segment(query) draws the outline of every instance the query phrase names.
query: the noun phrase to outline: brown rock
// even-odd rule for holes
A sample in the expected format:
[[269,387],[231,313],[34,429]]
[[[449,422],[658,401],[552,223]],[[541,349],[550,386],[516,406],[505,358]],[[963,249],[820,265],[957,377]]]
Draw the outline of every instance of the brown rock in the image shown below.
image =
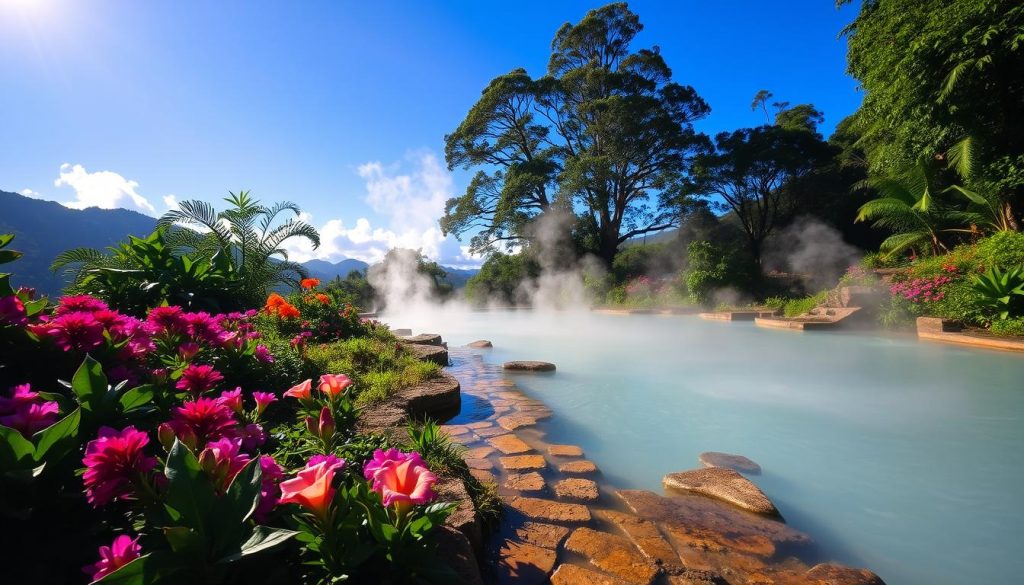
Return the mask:
[[500,549],[497,569],[498,583],[503,584],[529,585],[545,583],[556,562],[556,553],[551,550],[539,547],[534,545],[506,539]]
[[447,566],[455,572],[457,579],[456,583],[463,585],[482,585],[483,581],[481,577],[478,563],[472,545],[464,534],[448,526],[441,526],[429,536],[437,546],[435,555]]
[[442,478],[434,484],[433,489],[437,494],[440,501],[457,503],[457,507],[445,520],[444,524],[462,532],[477,551],[482,545],[482,536],[480,523],[477,519],[475,507],[462,481],[457,478]]
[[569,532],[569,528],[557,525],[534,522],[524,522],[515,529],[515,534],[518,540],[544,548],[555,550],[559,547]]
[[553,456],[578,457],[583,455],[583,451],[580,447],[572,445],[548,445],[548,453]]
[[487,459],[482,459],[466,458],[465,461],[468,467],[472,470],[482,470],[489,471],[493,469],[494,467],[493,463]]
[[581,555],[586,558],[594,565],[603,570],[629,582],[641,585],[649,585],[658,573],[657,568],[638,552],[632,544],[622,537],[582,527],[574,530],[564,545],[565,549]]
[[464,455],[464,458],[473,459],[480,459],[485,458],[494,452],[494,448],[487,446],[479,447],[467,450]]
[[536,470],[545,468],[547,464],[542,455],[516,455],[518,456],[499,457],[500,464],[508,471],[520,470]]
[[871,571],[866,569],[856,569],[832,563],[823,563],[812,567],[804,576],[816,585],[884,585],[883,580]]
[[493,447],[507,455],[519,454],[528,452],[533,450],[529,445],[514,435],[509,434],[492,437],[487,442]]
[[421,361],[432,362],[443,367],[449,366],[449,354],[447,349],[443,346],[431,345],[425,345],[416,344],[406,346],[414,356]]
[[506,370],[515,371],[548,372],[557,370],[555,364],[548,362],[530,360],[506,361],[502,367]]
[[678,574],[668,576],[667,581],[669,585],[730,585],[723,578],[713,571],[707,571],[692,569],[684,569]]
[[505,482],[504,487],[508,489],[522,492],[537,491],[541,491],[545,489],[545,483],[543,478],[538,472],[529,472],[531,473],[519,474],[515,473],[509,474]]
[[589,474],[596,473],[598,470],[597,466],[592,462],[588,460],[579,460],[561,464],[558,468],[560,472],[570,474]]
[[497,423],[503,428],[510,431],[526,426],[531,426],[536,424],[536,418],[522,414],[512,414],[497,418]]
[[580,478],[569,478],[557,482],[554,487],[556,495],[561,498],[581,500],[584,501],[596,501],[599,496],[599,492],[597,484],[592,480]]
[[486,438],[504,434],[507,434],[508,431],[500,427],[495,426],[493,427],[481,428],[474,431],[477,436],[484,438]]
[[488,470],[470,468],[469,471],[472,476],[482,483],[496,483],[496,478],[492,472]]
[[670,573],[676,573],[681,572],[683,568],[675,551],[662,535],[654,523],[630,514],[609,510],[595,511],[597,517],[613,524],[623,531],[644,555],[650,560],[663,568]]
[[551,585],[630,585],[627,581],[588,569],[583,568],[572,564],[561,564],[551,577]]
[[491,341],[485,340],[479,340],[471,342],[466,345],[471,348],[490,348],[494,346]]
[[413,336],[401,336],[400,340],[406,344],[415,345],[427,345],[442,346],[442,337],[437,334],[424,333]]
[[532,520],[541,520],[559,522],[586,522],[591,519],[591,515],[587,507],[579,504],[565,503],[536,498],[524,497],[513,497],[508,501],[508,505]]
[[750,474],[761,474],[761,468],[757,463],[744,456],[719,452],[705,452],[700,454],[698,458],[701,463],[708,467],[717,467],[731,469],[738,472]]
[[446,420],[451,416],[458,413],[461,405],[461,398],[460,385],[457,379],[448,374],[443,374],[439,377],[429,380],[410,388],[405,389],[400,392],[402,398],[407,400],[407,411],[409,415],[418,419],[428,416],[437,420]]
[[669,474],[663,477],[663,486],[670,489],[695,493],[719,499],[753,512],[773,516],[779,516],[778,510],[759,488],[734,470],[717,467],[710,467]]
[[490,421],[478,421],[476,422],[469,423],[465,425],[468,429],[472,429],[477,430],[492,427],[493,423]]

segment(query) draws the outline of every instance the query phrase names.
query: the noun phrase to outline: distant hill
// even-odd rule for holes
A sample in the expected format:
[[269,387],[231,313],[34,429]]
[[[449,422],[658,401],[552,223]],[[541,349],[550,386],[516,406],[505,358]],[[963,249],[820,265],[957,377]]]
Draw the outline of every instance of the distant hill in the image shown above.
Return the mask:
[[455,289],[460,289],[465,287],[467,281],[472,277],[479,273],[480,269],[460,269],[443,266],[441,267],[447,272],[447,279]]
[[12,282],[15,286],[32,286],[41,294],[58,294],[65,284],[59,275],[50,271],[49,267],[56,255],[68,249],[83,246],[101,249],[113,245],[130,235],[143,236],[153,232],[157,219],[132,211],[117,209],[112,210],[95,208],[80,210],[68,208],[58,203],[29,198],[16,193],[0,191],[0,233],[13,233],[17,236],[9,247],[25,254],[17,262],[0,268],[13,273]]
[[350,272],[355,271],[365,272],[368,266],[367,263],[359,260],[347,258],[335,263],[324,260],[315,259],[303,263],[309,272],[311,276],[322,280],[324,283],[337,277],[344,279]]

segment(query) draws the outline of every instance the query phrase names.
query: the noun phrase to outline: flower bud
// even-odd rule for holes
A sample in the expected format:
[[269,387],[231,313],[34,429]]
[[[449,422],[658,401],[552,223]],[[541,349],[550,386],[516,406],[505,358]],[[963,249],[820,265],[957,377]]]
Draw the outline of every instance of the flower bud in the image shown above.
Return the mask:
[[320,438],[324,441],[330,440],[334,435],[336,431],[336,424],[329,407],[325,407],[321,410],[318,430]]

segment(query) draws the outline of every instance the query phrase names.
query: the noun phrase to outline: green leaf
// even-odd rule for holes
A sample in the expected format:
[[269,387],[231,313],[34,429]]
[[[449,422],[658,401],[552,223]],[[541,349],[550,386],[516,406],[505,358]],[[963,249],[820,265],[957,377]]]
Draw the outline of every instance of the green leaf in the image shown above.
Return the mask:
[[13,240],[15,236],[14,234],[0,234],[0,248],[3,248]]
[[145,585],[146,564],[150,555],[142,555],[102,578],[94,583],[94,585]]
[[42,298],[32,301],[24,302],[27,317],[32,317],[42,312],[48,304],[48,298]]
[[151,402],[153,398],[154,388],[152,385],[143,385],[130,389],[121,396],[120,401],[122,407],[125,412],[142,406]]
[[0,296],[10,296],[15,294],[14,290],[10,284],[10,274],[6,273],[2,273],[0,276]]
[[247,520],[255,510],[259,502],[261,483],[261,470],[258,458],[254,458],[235,476],[226,493],[226,499],[232,511],[233,520],[240,524]]
[[242,558],[273,548],[283,543],[289,539],[299,534],[298,532],[289,530],[257,525],[254,529],[251,536],[246,542],[242,544],[240,552],[221,559],[217,561],[220,564],[225,564],[239,560]]
[[12,262],[20,258],[23,254],[19,252],[11,250],[0,250],[0,264]]
[[193,529],[200,535],[208,534],[208,519],[216,502],[216,497],[212,486],[202,471],[194,454],[176,439],[166,459],[165,474],[168,478],[166,503],[178,513],[183,524]]
[[81,419],[81,408],[76,408],[72,413],[34,435],[34,440],[36,444],[34,456],[36,462],[42,462],[46,457],[50,460],[58,460],[78,444],[77,437]]
[[102,400],[108,389],[107,379],[102,370],[101,364],[90,356],[87,355],[83,362],[74,375],[71,382],[71,387],[85,411],[95,412],[101,409]]
[[34,467],[33,455],[36,447],[18,431],[12,428],[0,425],[0,468],[5,470],[23,469],[27,466]]
[[185,526],[172,526],[163,528],[163,533],[172,550],[176,553],[186,553],[193,554],[198,552],[200,555],[205,548],[205,539],[193,530]]

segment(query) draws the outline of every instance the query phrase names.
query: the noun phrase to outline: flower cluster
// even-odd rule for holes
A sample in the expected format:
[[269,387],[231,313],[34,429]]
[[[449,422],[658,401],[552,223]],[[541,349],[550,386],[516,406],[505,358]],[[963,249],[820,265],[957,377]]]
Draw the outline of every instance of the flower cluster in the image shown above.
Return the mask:
[[626,286],[626,293],[631,296],[642,295],[646,295],[650,294],[652,286],[652,280],[646,276],[640,276],[630,281]]
[[412,505],[420,505],[432,502],[437,497],[432,488],[438,478],[429,469],[418,452],[403,453],[395,449],[384,451],[378,449],[374,453],[372,459],[364,464],[364,477],[372,483],[372,489],[381,495],[383,505],[387,507],[394,505],[397,509],[402,510]]
[[143,451],[149,440],[147,433],[130,426],[120,431],[107,427],[100,428],[98,437],[87,445],[83,463],[85,467],[83,481],[88,502],[98,507],[119,499],[136,499],[141,485],[148,483],[147,476],[157,465],[157,458],[145,455]]
[[894,295],[900,296],[907,300],[915,303],[932,302],[942,300],[945,296],[945,292],[940,289],[954,279],[951,276],[943,275],[928,278],[922,277],[907,281],[893,283],[890,287],[890,292]]
[[276,293],[272,293],[267,300],[264,309],[269,315],[275,315],[279,318],[286,319],[298,318],[302,315],[299,310],[280,295]]
[[36,432],[49,426],[55,422],[59,409],[57,402],[44,400],[37,392],[33,392],[29,384],[21,384],[10,388],[8,397],[0,397],[0,425],[18,430],[24,437],[29,437]]

